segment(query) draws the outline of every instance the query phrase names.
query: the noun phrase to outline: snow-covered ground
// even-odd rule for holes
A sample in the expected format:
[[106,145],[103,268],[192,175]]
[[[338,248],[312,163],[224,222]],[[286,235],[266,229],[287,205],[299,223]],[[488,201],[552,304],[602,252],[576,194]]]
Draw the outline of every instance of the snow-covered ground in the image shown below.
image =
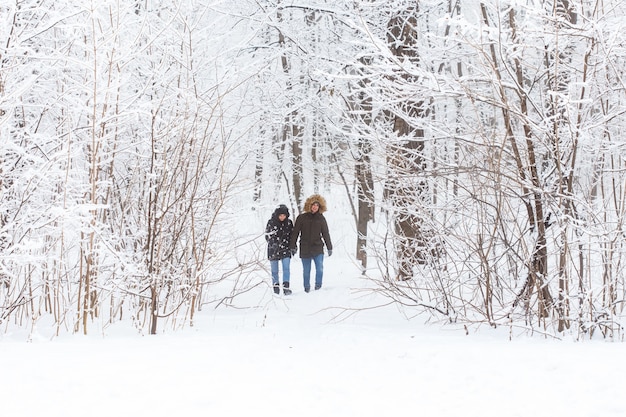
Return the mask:
[[302,291],[300,262],[297,258],[292,261],[294,294],[287,299],[271,294],[267,285],[246,296],[257,301],[257,307],[244,309],[223,308],[202,310],[196,327],[154,336],[138,336],[136,331],[119,326],[109,327],[105,338],[101,335],[57,337],[25,343],[23,336],[4,334],[0,340],[0,410],[2,416],[27,417],[128,416],[316,416],[403,415],[436,417],[505,416],[622,417],[626,415],[626,345],[599,340],[579,342],[517,337],[509,341],[506,329],[493,330],[486,327],[467,335],[461,330],[425,324],[418,318],[408,321],[393,306],[350,314],[346,307],[360,308],[378,303],[374,295],[355,291],[364,285],[348,258],[339,252],[326,260],[325,288],[308,294]]

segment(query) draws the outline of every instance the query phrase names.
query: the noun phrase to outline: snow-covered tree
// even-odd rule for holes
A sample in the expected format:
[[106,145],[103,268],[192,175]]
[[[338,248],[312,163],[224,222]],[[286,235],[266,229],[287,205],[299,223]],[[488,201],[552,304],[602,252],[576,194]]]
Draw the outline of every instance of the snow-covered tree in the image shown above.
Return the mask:
[[[34,328],[43,319],[62,331],[89,332],[93,322],[102,327],[119,320],[132,320],[139,330],[155,333],[164,327],[192,324],[197,310],[207,303],[231,302],[237,293],[259,284],[247,281],[263,257],[261,249],[238,251],[240,242],[257,242],[236,229],[233,213],[241,207],[272,205],[289,198],[294,214],[308,193],[341,190],[354,216],[355,258],[381,292],[416,312],[428,311],[440,319],[560,333],[617,335],[623,327],[625,253],[623,228],[626,174],[623,159],[626,45],[622,2],[589,0],[534,2],[368,0],[352,1],[307,0],[219,1],[208,5],[183,0],[120,2],[20,0],[0,7],[0,90],[0,323]],[[211,291],[230,279],[226,297]]]

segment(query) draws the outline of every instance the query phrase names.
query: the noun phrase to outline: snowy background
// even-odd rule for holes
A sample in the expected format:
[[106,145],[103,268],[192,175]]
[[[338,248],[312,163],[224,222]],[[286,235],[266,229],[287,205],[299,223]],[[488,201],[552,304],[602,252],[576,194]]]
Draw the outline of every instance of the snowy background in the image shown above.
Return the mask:
[[[402,311],[395,305],[379,307],[388,301],[368,289],[372,284],[361,276],[348,253],[352,243],[349,222],[338,221],[342,217],[331,211],[327,216],[337,248],[331,258],[326,257],[324,289],[307,294],[302,291],[300,259],[292,259],[292,297],[273,296],[269,284],[269,273],[260,270],[256,278],[262,283],[236,301],[236,307],[207,308],[200,312],[195,327],[143,337],[125,321],[88,336],[66,334],[50,339],[51,329],[38,328],[32,343],[24,343],[26,334],[14,333],[0,334],[0,408],[3,416],[53,417],[96,416],[175,416],[188,415],[307,416],[412,415],[440,417],[507,416],[619,417],[626,415],[626,367],[624,344],[597,339],[589,341],[557,340],[551,337],[521,335],[503,326],[495,330],[485,326],[466,332],[462,326],[427,324],[428,317],[408,317],[409,311]],[[257,215],[262,230],[262,215]]]
[[[152,1],[24,0],[0,4],[0,344],[0,417],[245,415],[312,416],[405,415],[427,417],[594,417],[626,416],[624,301],[626,294],[626,149],[624,145],[626,44],[623,1],[531,2],[415,2],[411,0],[359,1]],[[292,297],[272,294],[262,231],[276,203],[294,205],[313,191],[327,196],[334,255],[326,259],[324,289],[308,294],[302,292],[300,260],[292,261]],[[421,227],[432,234],[433,264],[418,268],[420,257],[403,256],[418,272],[405,281],[395,281],[394,245],[421,244]],[[376,218],[361,218],[368,229],[368,274],[363,277],[355,259],[357,217],[350,205],[374,204]],[[390,286],[406,282],[417,308],[390,302],[376,282]],[[372,197],[360,198],[356,168],[371,171]],[[392,234],[404,225],[416,241]]]

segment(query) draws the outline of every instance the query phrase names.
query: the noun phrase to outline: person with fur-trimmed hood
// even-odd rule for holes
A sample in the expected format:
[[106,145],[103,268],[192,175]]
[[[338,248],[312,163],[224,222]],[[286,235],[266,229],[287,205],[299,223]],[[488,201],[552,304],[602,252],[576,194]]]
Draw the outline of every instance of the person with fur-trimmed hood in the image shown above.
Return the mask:
[[295,225],[292,233],[289,246],[291,251],[295,256],[298,239],[300,236],[300,256],[303,267],[303,277],[304,289],[307,294],[310,290],[310,283],[311,261],[314,262],[316,271],[315,278],[315,290],[319,290],[322,286],[323,276],[324,244],[328,252],[328,256],[332,255],[332,245],[326,220],[323,214],[327,209],[326,201],[320,194],[314,194],[305,200],[304,211],[296,219]]
[[282,204],[276,208],[266,226],[265,233],[265,237],[268,244],[268,258],[270,261],[273,289],[275,294],[280,294],[279,267],[279,263],[282,264],[283,278],[283,291],[285,295],[291,294],[290,283],[290,261],[292,254],[290,248],[290,238],[293,228],[293,224],[289,217],[289,212],[288,207]]

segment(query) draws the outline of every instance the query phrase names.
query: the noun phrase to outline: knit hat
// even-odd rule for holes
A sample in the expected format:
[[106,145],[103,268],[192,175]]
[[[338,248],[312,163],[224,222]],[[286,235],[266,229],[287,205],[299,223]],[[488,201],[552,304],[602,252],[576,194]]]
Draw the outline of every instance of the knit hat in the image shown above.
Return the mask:
[[285,214],[287,218],[288,216],[289,218],[289,211],[286,205],[282,204],[281,204],[275,211],[274,213],[277,218],[280,214]]

